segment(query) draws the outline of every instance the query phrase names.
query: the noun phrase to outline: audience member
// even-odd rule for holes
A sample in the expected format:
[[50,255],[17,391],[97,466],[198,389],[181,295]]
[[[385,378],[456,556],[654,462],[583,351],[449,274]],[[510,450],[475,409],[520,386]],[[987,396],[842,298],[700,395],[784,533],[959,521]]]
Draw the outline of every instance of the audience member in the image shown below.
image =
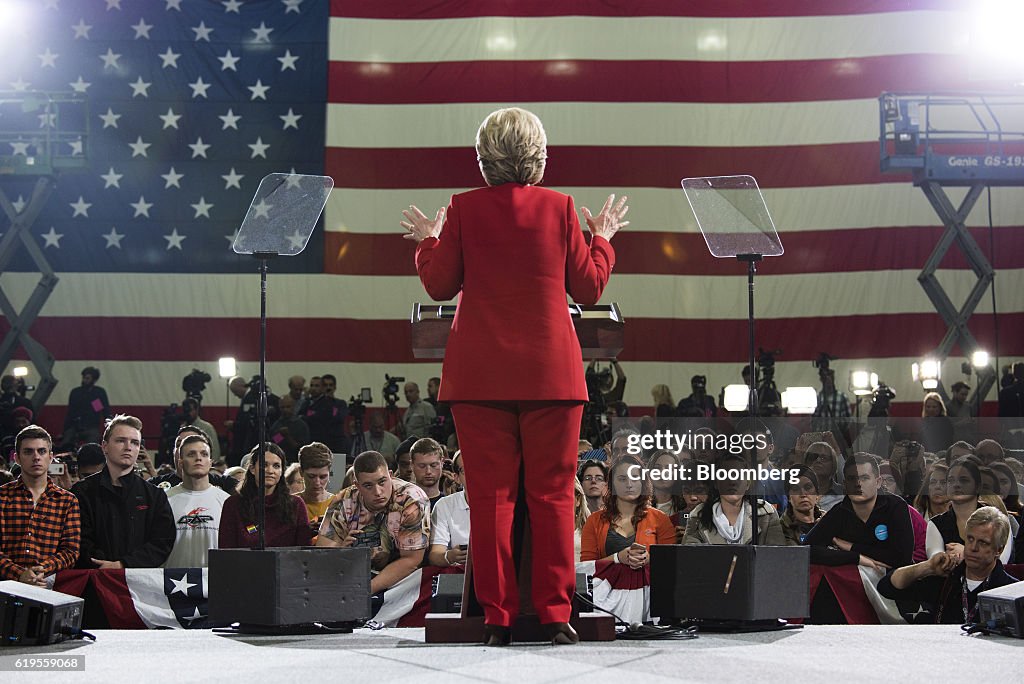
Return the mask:
[[295,495],[301,495],[305,489],[305,483],[302,477],[301,468],[300,464],[296,462],[291,464],[286,467],[284,475],[284,480],[290,494]]
[[577,478],[582,485],[587,502],[588,509],[593,513],[603,509],[603,501],[608,489],[607,477],[608,469],[603,461],[584,460],[579,467]]
[[1009,537],[1009,523],[1004,515],[992,507],[984,507],[976,510],[969,516],[965,528],[966,544],[961,555],[948,552],[940,552],[925,561],[896,569],[878,582],[878,591],[888,599],[917,601],[930,610],[923,621],[939,624],[963,624],[976,622],[978,593],[1013,583],[1018,580],[1006,573],[999,559]]
[[591,513],[587,505],[585,494],[579,480],[574,478],[573,482],[574,490],[574,563],[580,563],[582,547],[582,531],[585,524]]
[[1011,374],[1013,381],[998,392],[998,417],[1024,417],[1024,362],[1018,361],[1013,364]]
[[388,458],[394,458],[401,443],[398,437],[392,433],[385,430],[385,419],[383,413],[375,412],[369,415],[368,430],[363,433],[364,442],[368,450],[376,451]]
[[288,463],[294,463],[297,459],[300,448],[311,441],[309,428],[304,420],[295,414],[294,410],[296,402],[290,393],[280,398],[280,417],[271,425],[267,438],[280,446],[285,453]]
[[167,497],[176,524],[176,537],[173,548],[163,566],[173,568],[208,567],[208,549],[218,547],[219,529],[223,504],[231,495],[221,488],[212,485],[209,478],[212,465],[210,441],[205,434],[193,434],[185,437],[176,449],[181,472],[181,482],[167,490]]
[[952,385],[952,397],[945,407],[954,429],[954,439],[972,442],[977,440],[976,406],[968,401],[970,386],[960,380]]
[[309,427],[309,439],[326,444],[333,453],[348,453],[350,445],[345,426],[348,410],[347,404],[335,397],[337,381],[333,374],[323,374],[319,380],[323,392],[313,399],[312,385],[310,394],[311,400],[302,418]]
[[[179,428],[172,448],[173,466],[173,471],[148,479],[149,483],[166,490],[183,482],[182,473],[182,463],[180,457],[180,447],[184,440],[190,436],[201,435],[209,437],[204,430],[193,424],[186,424]],[[208,477],[209,482],[229,494],[234,494],[236,487],[236,482],[218,473],[214,472],[211,463],[211,467]],[[212,452],[212,442],[210,448]]]
[[404,386],[404,393],[409,405],[402,417],[401,428],[402,435],[406,438],[414,437],[418,439],[429,436],[429,429],[436,419],[436,412],[433,406],[420,398],[419,386],[414,382],[407,382]]
[[[748,480],[729,478],[729,471],[750,468],[749,463],[742,455],[725,453],[716,460],[717,471],[724,476],[710,483],[707,500],[692,511],[687,520],[683,544],[750,544],[753,536],[751,503],[744,496],[752,484]],[[777,511],[772,505],[759,498],[757,502],[758,509],[757,544],[782,546],[786,544]]]
[[996,495],[1000,497],[1006,507],[1008,515],[1019,522],[1022,509],[1016,480],[1014,474],[1006,462],[998,461],[991,464],[991,469],[996,476],[997,486]]
[[395,461],[396,466],[394,474],[398,479],[408,482],[414,482],[414,476],[412,466],[412,459],[410,451],[417,438],[410,437],[402,442],[396,450]]
[[691,378],[691,394],[680,401],[676,408],[676,415],[680,417],[707,418],[716,417],[719,413],[713,397],[707,395],[706,388],[707,381],[706,376],[696,375]]
[[304,418],[307,410],[312,402],[322,395],[323,391],[322,378],[319,376],[314,376],[310,378],[308,392],[298,401],[293,410],[296,416]]
[[922,407],[921,441],[927,451],[936,451],[947,448],[955,441],[953,425],[946,413],[946,408],[942,398],[937,392],[929,392],[924,396]]
[[788,498],[788,504],[783,514],[780,518],[780,522],[787,545],[803,545],[807,535],[824,514],[818,505],[820,497],[816,474],[809,467],[799,464],[796,468],[798,475],[798,480],[794,484],[790,478],[786,482],[786,490]]
[[[280,447],[271,443],[264,454],[259,455],[259,444],[249,452],[249,465],[243,482],[237,494],[224,502],[219,533],[219,548],[255,548],[259,542],[259,529],[257,523],[257,509],[259,497],[264,496],[265,506],[264,539],[266,548],[275,547],[308,546],[312,538],[305,505],[300,497],[290,494],[283,477],[285,456]],[[260,456],[264,464],[264,480],[261,487],[257,480]]]
[[837,450],[827,442],[821,441],[809,444],[804,454],[804,463],[815,473],[822,495],[818,505],[826,512],[833,506],[844,499],[844,491],[842,477],[844,462]]
[[100,443],[106,460],[103,469],[75,484],[72,490],[80,502],[82,523],[81,550],[77,567],[107,569],[161,567],[171,552],[177,534],[172,511],[164,491],[142,479],[136,472],[135,468],[142,444],[142,422],[136,417],[120,414],[109,420]]
[[470,536],[470,527],[469,504],[464,490],[465,482],[461,461],[461,453],[454,458],[454,473],[463,489],[439,499],[435,505],[431,504],[431,541],[428,556],[429,564],[444,567],[465,565],[468,555],[468,547]]
[[76,459],[78,467],[78,479],[83,480],[88,477],[103,470],[106,462],[102,446],[97,443],[86,443],[79,447],[76,454]]
[[1001,444],[993,439],[983,439],[977,443],[974,453],[982,464],[989,466],[993,463],[1005,460],[1005,452]]
[[70,391],[63,429],[62,443],[73,445],[85,442],[95,442],[99,440],[101,420],[111,417],[112,413],[105,389],[95,384],[101,375],[97,368],[89,366],[81,371],[81,385]]
[[655,384],[651,390],[651,395],[654,403],[655,411],[655,415],[660,418],[663,417],[671,417],[675,415],[676,406],[671,394],[670,388],[664,384]]
[[410,450],[415,484],[426,493],[432,507],[443,495],[439,485],[442,473],[443,449],[439,443],[428,437],[417,440]]
[[907,504],[901,497],[879,493],[880,480],[878,463],[870,455],[856,454],[844,466],[844,479],[847,493],[843,500],[827,512],[806,536],[805,543],[811,547],[811,562],[829,565],[857,564],[880,570],[908,565],[912,560],[914,548],[914,536]]
[[221,460],[221,452],[218,434],[212,424],[201,418],[200,413],[201,407],[199,401],[192,397],[187,397],[181,405],[185,420],[184,424],[200,429],[205,434],[209,441],[211,463]]
[[73,567],[78,557],[81,538],[81,522],[79,505],[75,495],[54,485],[47,476],[52,457],[52,438],[43,428],[31,424],[16,435],[15,458],[20,468],[19,477],[0,486],[0,579],[17,581],[46,588],[48,577],[61,570]]
[[888,461],[901,476],[900,486],[900,494],[909,502],[914,495],[921,490],[926,465],[925,452],[921,444],[915,441],[905,440],[896,443],[893,447]]
[[946,512],[949,508],[950,500],[946,493],[946,483],[948,468],[945,464],[937,463],[928,468],[921,489],[915,499],[913,505],[927,520]]
[[306,506],[310,526],[314,533],[318,530],[325,514],[332,501],[334,494],[327,489],[332,474],[333,460],[333,454],[325,444],[318,442],[313,442],[302,447],[299,451],[299,461],[301,476],[304,486],[301,497]]
[[370,586],[371,595],[382,592],[409,576],[419,566],[430,539],[430,504],[424,492],[414,484],[392,478],[382,454],[368,451],[357,456],[353,462],[356,484],[339,493],[328,510],[319,531],[317,545],[332,547],[368,547],[372,549],[371,570],[374,574]]

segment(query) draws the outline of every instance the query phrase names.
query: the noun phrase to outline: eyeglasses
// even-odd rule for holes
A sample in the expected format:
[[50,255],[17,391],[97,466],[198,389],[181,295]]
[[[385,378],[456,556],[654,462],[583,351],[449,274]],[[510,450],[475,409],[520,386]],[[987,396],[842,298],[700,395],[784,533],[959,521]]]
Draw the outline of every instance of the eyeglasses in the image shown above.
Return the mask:
[[605,478],[600,475],[585,475],[582,479],[587,482],[594,482],[601,483],[605,482]]

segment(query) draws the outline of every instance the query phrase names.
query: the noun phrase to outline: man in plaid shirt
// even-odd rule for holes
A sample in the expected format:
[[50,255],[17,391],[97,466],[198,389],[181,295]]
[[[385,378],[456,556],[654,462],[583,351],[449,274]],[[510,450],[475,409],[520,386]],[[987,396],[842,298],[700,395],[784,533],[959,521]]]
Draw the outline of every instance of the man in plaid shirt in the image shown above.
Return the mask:
[[73,567],[79,554],[81,525],[79,505],[75,495],[54,485],[47,475],[52,459],[52,439],[45,429],[31,424],[19,432],[16,438],[16,459],[22,470],[19,478],[0,487],[0,578],[46,587],[46,577],[60,570]]

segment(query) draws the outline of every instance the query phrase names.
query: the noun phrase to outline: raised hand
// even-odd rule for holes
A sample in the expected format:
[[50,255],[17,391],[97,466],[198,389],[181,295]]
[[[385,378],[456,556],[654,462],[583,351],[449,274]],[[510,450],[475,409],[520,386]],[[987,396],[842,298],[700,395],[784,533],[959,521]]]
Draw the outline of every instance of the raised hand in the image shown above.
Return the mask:
[[630,208],[625,203],[628,198],[624,196],[615,204],[615,194],[611,194],[607,199],[598,216],[593,216],[587,207],[581,207],[584,217],[592,235],[609,240],[617,233],[619,229],[630,223],[622,220]]
[[439,209],[432,220],[413,204],[407,209],[402,211],[407,220],[399,223],[408,233],[402,237],[418,242],[431,237],[435,238],[439,237],[444,222],[445,214],[445,208]]

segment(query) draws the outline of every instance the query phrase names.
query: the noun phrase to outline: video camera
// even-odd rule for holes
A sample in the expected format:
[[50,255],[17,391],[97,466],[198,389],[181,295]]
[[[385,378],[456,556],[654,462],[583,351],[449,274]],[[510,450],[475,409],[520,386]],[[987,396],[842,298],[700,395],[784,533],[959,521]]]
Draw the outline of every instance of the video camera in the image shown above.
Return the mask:
[[391,376],[385,374],[386,383],[383,388],[382,393],[385,403],[390,407],[394,407],[398,400],[399,384],[406,382],[404,377]]
[[896,397],[896,393],[884,383],[880,382],[872,394],[871,402],[871,406],[868,417],[887,417],[889,414],[890,403]]
[[191,372],[183,378],[181,386],[187,397],[193,398],[202,403],[202,394],[206,388],[206,384],[211,381],[211,375],[196,368],[193,368]]

